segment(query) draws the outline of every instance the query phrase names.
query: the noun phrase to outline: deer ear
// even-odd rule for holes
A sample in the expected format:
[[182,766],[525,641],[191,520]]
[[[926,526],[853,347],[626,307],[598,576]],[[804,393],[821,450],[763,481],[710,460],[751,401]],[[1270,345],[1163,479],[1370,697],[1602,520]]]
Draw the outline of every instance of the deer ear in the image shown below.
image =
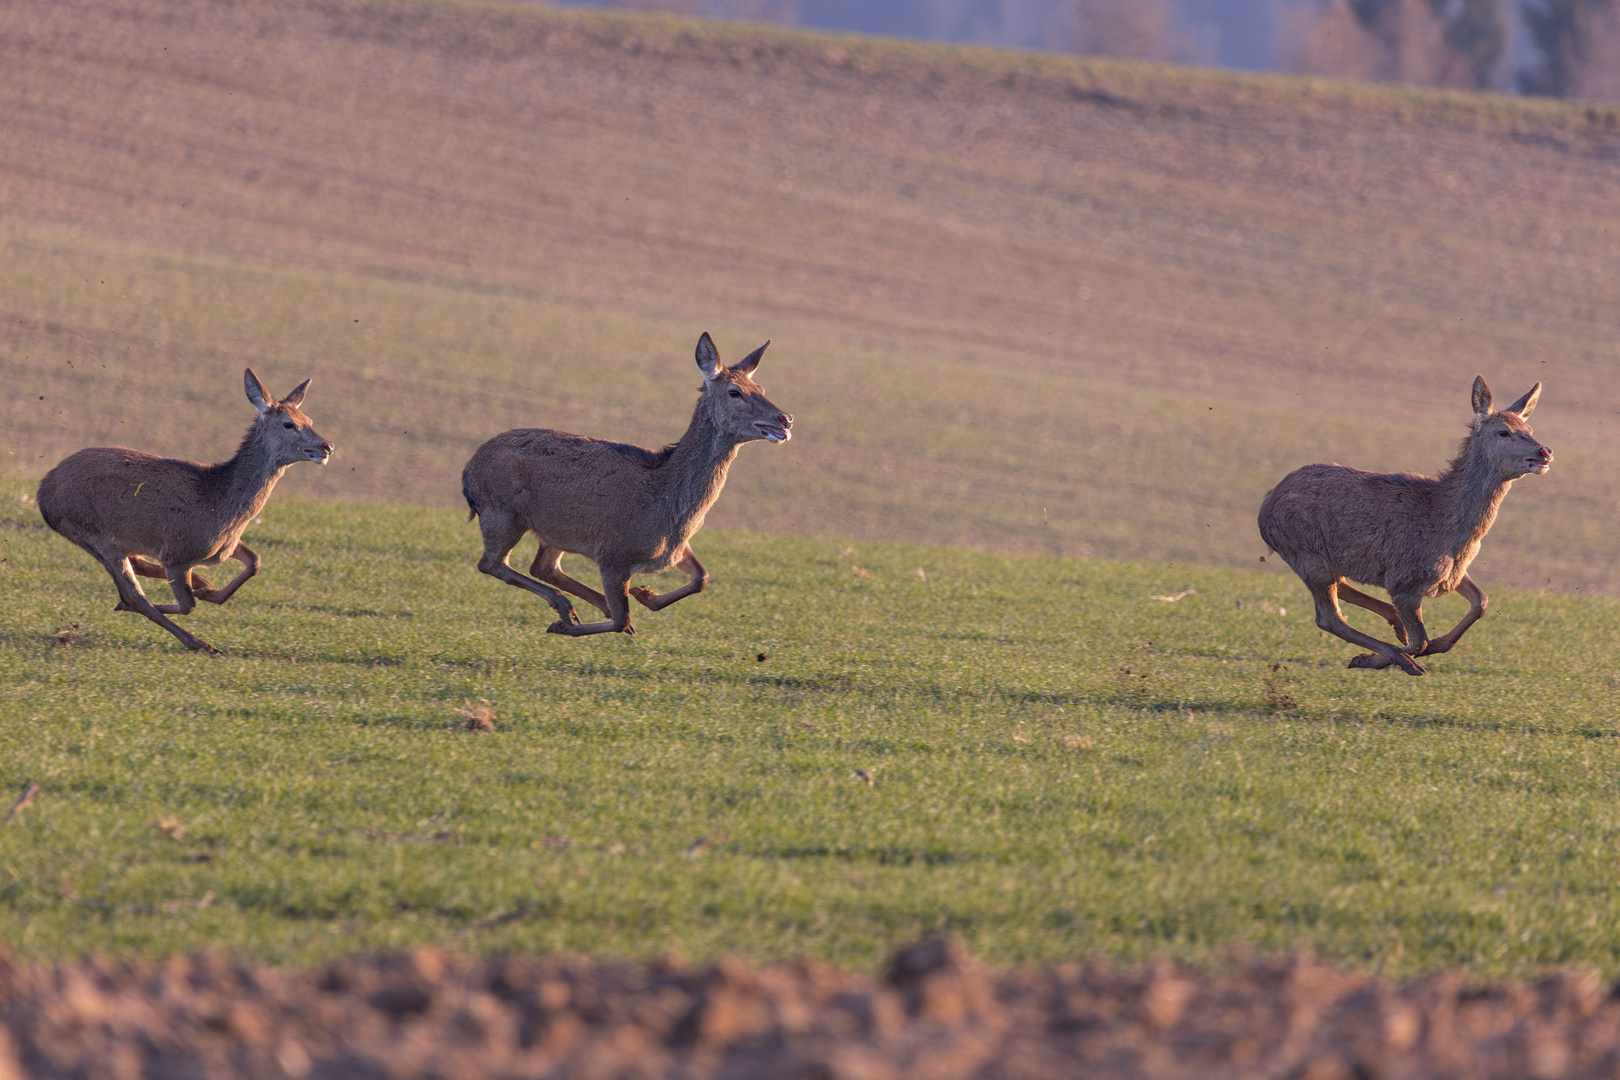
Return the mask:
[[1504,411],[1517,415],[1521,420],[1527,418],[1537,405],[1542,385],[1538,382],[1522,397]]
[[1477,417],[1484,417],[1489,415],[1491,411],[1492,399],[1491,391],[1482,376],[1476,376],[1472,389],[1472,407]]
[[306,379],[295,388],[282,400],[282,404],[294,407],[301,405],[312,379]]
[[719,376],[721,369],[720,359],[717,350],[708,333],[704,332],[701,336],[696,349],[696,362],[706,381],[712,381]]
[[751,353],[741,361],[731,367],[732,371],[749,376],[757,367],[770,341],[767,342]]
[[257,375],[249,368],[244,371],[244,386],[247,398],[261,415],[267,412],[275,405],[275,401]]

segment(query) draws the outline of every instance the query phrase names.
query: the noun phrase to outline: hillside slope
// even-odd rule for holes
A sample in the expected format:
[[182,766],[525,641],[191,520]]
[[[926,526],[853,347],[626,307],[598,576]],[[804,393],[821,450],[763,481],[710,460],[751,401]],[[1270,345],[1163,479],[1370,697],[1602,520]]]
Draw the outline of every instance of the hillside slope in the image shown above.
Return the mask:
[[1620,274],[1620,113],[1537,103],[1413,93],[523,7],[414,2],[16,2],[0,11],[0,451],[30,474],[76,446],[114,441],[212,459],[226,452],[247,415],[236,384],[245,361],[278,386],[315,374],[311,411],[343,455],[304,491],[453,504],[460,464],[481,439],[508,426],[546,424],[655,444],[677,436],[691,403],[691,343],[708,328],[730,357],[773,337],[761,381],[800,421],[792,445],[744,453],[715,525],[1043,551],[1252,563],[1261,549],[1251,522],[1261,495],[1286,470],[1311,459],[1433,471],[1460,434],[1474,373],[1514,396],[1539,377],[1548,385],[1536,429],[1559,453],[1554,471],[1515,490],[1479,565],[1485,582],[1620,590],[1614,302]]

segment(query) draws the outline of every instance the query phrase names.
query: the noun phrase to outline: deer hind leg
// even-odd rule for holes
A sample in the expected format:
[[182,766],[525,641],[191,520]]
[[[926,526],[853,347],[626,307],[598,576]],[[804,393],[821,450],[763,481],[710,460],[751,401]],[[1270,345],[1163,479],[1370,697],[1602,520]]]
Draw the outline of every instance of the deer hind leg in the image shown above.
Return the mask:
[[132,555],[128,557],[133,572],[139,576],[166,580],[168,576],[167,568],[158,563],[138,555]]
[[708,574],[690,548],[685,547],[683,557],[674,565],[690,574],[687,583],[663,594],[655,593],[651,588],[640,586],[629,589],[629,595],[651,611],[657,611],[685,597],[702,591],[708,583]]
[[241,563],[244,568],[235,578],[222,587],[214,588],[193,571],[190,577],[190,583],[197,599],[217,604],[223,604],[230,599],[234,592],[257,573],[260,565],[260,558],[244,544],[238,542],[229,557]]
[[506,562],[510,552],[522,538],[527,529],[499,510],[491,509],[480,513],[479,518],[485,549],[478,563],[479,570],[508,584],[534,593],[546,601],[559,614],[559,621],[548,627],[548,632],[569,633],[569,627],[579,626],[579,620],[570,601],[559,592],[512,569]]
[[1339,600],[1368,610],[1382,618],[1390,625],[1400,643],[1405,646],[1408,642],[1408,633],[1394,605],[1377,599],[1353,588],[1341,580],[1337,586],[1337,596]]
[[562,591],[573,595],[589,603],[606,615],[611,615],[603,594],[592,589],[561,571],[560,560],[564,552],[560,548],[552,547],[541,541],[539,549],[530,568],[530,575]]
[[[1393,596],[1394,606],[1401,621],[1409,630],[1409,637],[1400,653],[1413,657],[1424,655],[1431,650],[1426,628],[1423,624],[1421,606],[1422,598],[1421,594]],[[1382,654],[1363,654],[1352,659],[1348,667],[1378,670],[1389,666],[1391,659]]]
[[[1396,647],[1381,641],[1357,630],[1344,621],[1337,599],[1337,581],[1323,584],[1312,584],[1310,587],[1315,605],[1316,623],[1319,628],[1351,643],[1373,650],[1389,662],[1394,662],[1410,675],[1423,675],[1423,668],[1416,664],[1411,657]],[[1359,658],[1351,661],[1351,666],[1368,666],[1356,663]]]
[[157,611],[167,614],[187,615],[193,611],[196,605],[196,600],[190,585],[190,567],[181,567],[172,569],[167,579],[176,601],[172,604],[160,604],[154,605]]
[[609,617],[607,621],[568,626],[558,623],[549,628],[548,632],[561,633],[573,636],[583,636],[602,633],[617,632],[633,635],[635,631],[630,622],[628,588],[629,573],[625,571],[602,569],[603,592]]
[[[129,558],[132,569],[138,576],[167,580],[168,576],[167,568],[156,562],[137,555],[131,555]],[[213,591],[209,583],[193,570],[190,580],[191,586],[198,599],[209,599],[203,593]]]
[[[190,650],[206,652],[211,655],[219,655],[219,650],[189,632],[168,618],[158,606],[152,604],[143,591],[128,560],[121,555],[104,555],[99,558],[112,577],[120,595],[120,601],[114,610],[135,612],[143,615],[169,632]],[[164,605],[165,609],[175,605]]]
[[1470,602],[1470,609],[1459,622],[1447,633],[1440,638],[1430,641],[1419,655],[1431,655],[1449,651],[1477,620],[1484,615],[1488,604],[1488,597],[1466,574],[1458,584],[1457,592]]

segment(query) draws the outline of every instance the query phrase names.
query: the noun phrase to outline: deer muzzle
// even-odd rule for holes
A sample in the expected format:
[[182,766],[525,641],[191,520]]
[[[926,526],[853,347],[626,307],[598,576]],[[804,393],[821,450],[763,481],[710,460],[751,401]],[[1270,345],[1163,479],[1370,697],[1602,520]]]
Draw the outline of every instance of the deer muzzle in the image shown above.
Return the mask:
[[1545,474],[1549,469],[1553,459],[1553,452],[1548,448],[1542,445],[1538,450],[1536,454],[1527,459],[1530,473]]
[[764,438],[775,444],[788,441],[791,437],[790,429],[793,421],[792,415],[783,413],[777,415],[773,421],[758,421],[754,425]]

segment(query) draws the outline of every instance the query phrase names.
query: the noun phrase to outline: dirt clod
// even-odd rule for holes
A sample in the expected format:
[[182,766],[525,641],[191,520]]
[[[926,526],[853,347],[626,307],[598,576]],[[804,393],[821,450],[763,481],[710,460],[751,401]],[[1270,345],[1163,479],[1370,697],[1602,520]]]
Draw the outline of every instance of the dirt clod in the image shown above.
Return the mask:
[[53,643],[60,647],[71,647],[78,644],[80,639],[86,634],[88,628],[76,622],[57,630],[52,635]]
[[453,730],[473,732],[489,732],[495,730],[496,707],[487,699],[482,699],[476,704],[469,700],[453,711],[459,719],[451,724]]

